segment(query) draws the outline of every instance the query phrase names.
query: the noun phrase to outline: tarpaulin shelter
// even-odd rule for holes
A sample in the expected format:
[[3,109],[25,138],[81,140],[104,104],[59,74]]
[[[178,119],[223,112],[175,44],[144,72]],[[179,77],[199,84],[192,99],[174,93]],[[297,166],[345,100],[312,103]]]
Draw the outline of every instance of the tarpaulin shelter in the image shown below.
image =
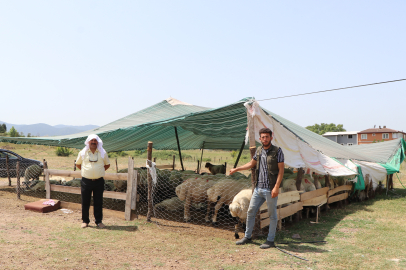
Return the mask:
[[239,149],[246,136],[247,130],[247,108],[253,107],[256,111],[257,127],[260,127],[257,120],[261,118],[264,123],[275,132],[275,144],[281,147],[285,153],[285,162],[292,167],[308,167],[320,173],[328,173],[332,175],[357,175],[359,165],[363,171],[380,172],[373,178],[374,182],[381,181],[383,173],[388,174],[399,171],[399,167],[405,156],[405,141],[401,139],[371,145],[349,146],[343,146],[308,130],[274,113],[264,109],[252,98],[246,98],[234,103],[215,109],[192,105],[175,99],[170,98],[159,103],[98,128],[77,134],[51,137],[0,137],[0,142],[9,142],[19,144],[33,144],[68,147],[81,149],[86,138],[90,134],[97,134],[103,140],[106,152],[145,149],[148,141],[154,141],[154,149],[178,149],[175,131],[176,126],[181,149]]

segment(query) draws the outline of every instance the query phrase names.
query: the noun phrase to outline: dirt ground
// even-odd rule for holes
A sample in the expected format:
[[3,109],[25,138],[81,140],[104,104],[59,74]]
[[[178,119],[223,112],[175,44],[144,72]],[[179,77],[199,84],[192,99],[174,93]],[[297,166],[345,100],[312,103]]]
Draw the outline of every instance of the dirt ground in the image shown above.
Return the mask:
[[282,255],[274,250],[263,251],[256,246],[237,247],[234,243],[234,234],[220,229],[174,222],[167,222],[163,225],[157,220],[153,223],[148,223],[141,215],[138,220],[127,222],[121,219],[114,217],[105,216],[104,221],[107,227],[103,230],[98,228],[93,224],[85,229],[80,229],[81,219],[81,211],[76,211],[66,214],[60,210],[44,214],[24,210],[24,205],[28,201],[16,200],[14,193],[0,192],[1,217],[0,222],[0,269],[151,269],[157,267],[167,269],[190,269],[194,268],[213,269],[243,269],[255,262],[269,260]]

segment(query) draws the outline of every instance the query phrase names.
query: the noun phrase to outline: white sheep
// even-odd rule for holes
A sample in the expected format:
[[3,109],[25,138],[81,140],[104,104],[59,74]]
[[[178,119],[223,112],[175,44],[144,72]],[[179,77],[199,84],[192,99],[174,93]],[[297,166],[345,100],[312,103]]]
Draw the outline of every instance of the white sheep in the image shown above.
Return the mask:
[[302,183],[306,192],[312,191],[316,190],[316,188],[314,184],[310,181],[311,178],[306,176],[302,178]]
[[212,202],[216,203],[214,213],[212,220],[213,224],[217,224],[217,215],[219,210],[223,204],[229,205],[233,200],[236,195],[242,190],[250,187],[251,183],[245,178],[240,180],[229,179],[225,179],[221,180],[217,183],[207,190],[208,200]]
[[180,200],[185,201],[184,208],[184,221],[190,221],[190,207],[192,203],[207,203],[207,211],[205,219],[208,223],[210,221],[209,217],[210,211],[210,203],[206,200],[208,199],[207,192],[208,189],[218,182],[218,180],[211,179],[195,178],[189,178],[181,184],[177,186],[175,191]]
[[[297,179],[287,178],[289,179],[284,179],[282,183],[283,191],[283,192],[296,191],[297,191],[296,180]],[[302,181],[301,183],[299,192],[300,191],[305,191],[305,188]]]
[[238,222],[235,226],[235,238],[237,239],[239,238],[238,233],[241,224],[246,222],[247,217],[247,213],[252,195],[252,189],[244,189],[239,192],[233,199],[230,205],[229,204],[229,209],[231,216],[238,218]]

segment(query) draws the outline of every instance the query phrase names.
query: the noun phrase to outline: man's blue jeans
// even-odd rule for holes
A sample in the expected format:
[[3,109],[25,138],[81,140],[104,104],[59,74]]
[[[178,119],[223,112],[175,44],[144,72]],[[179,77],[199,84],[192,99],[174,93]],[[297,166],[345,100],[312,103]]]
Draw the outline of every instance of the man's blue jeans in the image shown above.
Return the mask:
[[268,235],[267,240],[272,242],[274,241],[277,224],[278,219],[277,218],[277,198],[279,197],[272,198],[270,190],[256,187],[252,196],[248,210],[247,215],[247,219],[245,237],[251,238],[255,222],[255,218],[257,213],[259,209],[265,201],[267,202],[269,217],[270,215],[270,220],[269,231]]

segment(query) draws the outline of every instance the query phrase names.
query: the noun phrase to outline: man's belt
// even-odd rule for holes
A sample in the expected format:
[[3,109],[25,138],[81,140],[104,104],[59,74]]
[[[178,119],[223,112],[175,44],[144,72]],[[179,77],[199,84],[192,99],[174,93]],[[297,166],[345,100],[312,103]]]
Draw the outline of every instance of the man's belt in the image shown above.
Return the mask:
[[83,177],[81,178],[84,180],[88,180],[92,181],[103,180],[103,177],[95,179],[91,179]]

